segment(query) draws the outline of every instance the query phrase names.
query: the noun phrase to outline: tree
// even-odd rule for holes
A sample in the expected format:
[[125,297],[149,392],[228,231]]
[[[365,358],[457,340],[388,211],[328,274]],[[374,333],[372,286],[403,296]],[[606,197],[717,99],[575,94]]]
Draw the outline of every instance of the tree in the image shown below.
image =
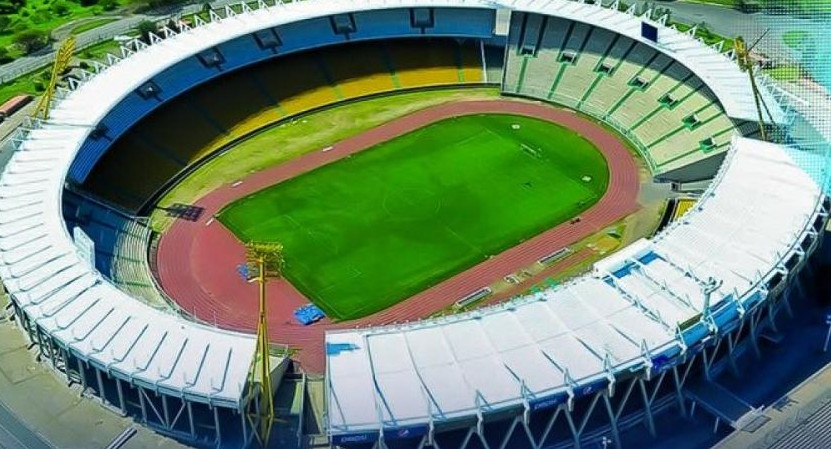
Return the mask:
[[156,23],[148,20],[144,20],[139,22],[136,28],[139,32],[143,41],[149,43],[149,34],[154,32],[154,34],[158,32],[158,27]]
[[14,59],[9,53],[8,49],[5,47],[0,47],[0,64],[2,64],[10,62],[14,60]]
[[12,21],[10,17],[6,15],[0,15],[0,34],[6,34],[11,32],[12,31],[11,24]]
[[7,1],[0,1],[0,13],[0,17],[4,17],[7,15],[18,13],[19,8],[13,4]]
[[111,11],[115,10],[118,6],[118,1],[116,0],[101,0],[99,3],[101,7],[102,7],[104,11]]
[[59,16],[67,16],[70,12],[70,8],[68,4],[64,1],[58,0],[52,4],[51,9],[53,13]]
[[29,29],[17,33],[14,37],[14,43],[22,49],[24,53],[29,54],[33,53],[47,46],[49,42],[49,37],[47,33],[40,30]]

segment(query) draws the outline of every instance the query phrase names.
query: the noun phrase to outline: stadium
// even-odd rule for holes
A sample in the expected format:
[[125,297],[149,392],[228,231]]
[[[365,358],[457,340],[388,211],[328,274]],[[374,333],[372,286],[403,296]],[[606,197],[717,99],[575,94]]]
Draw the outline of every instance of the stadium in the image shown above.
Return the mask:
[[[47,120],[34,121],[17,135],[14,154],[0,178],[0,277],[12,301],[15,318],[44,359],[107,406],[161,433],[200,447],[294,447],[305,432],[322,434],[323,446],[366,448],[500,448],[623,447],[621,433],[643,431],[654,435],[664,415],[685,415],[719,395],[696,387],[752,352],[783,311],[790,312],[791,290],[821,243],[828,215],[825,156],[787,133],[804,102],[761,75],[752,83],[731,47],[706,44],[652,13],[619,4],[562,0],[309,0],[282,4],[245,3],[210,12],[210,20],[173,21],[147,43],[137,39],[60,90]],[[278,280],[249,274],[251,242],[279,243],[285,261]],[[665,221],[662,206],[684,188],[701,193]],[[728,424],[743,427],[752,415]]]

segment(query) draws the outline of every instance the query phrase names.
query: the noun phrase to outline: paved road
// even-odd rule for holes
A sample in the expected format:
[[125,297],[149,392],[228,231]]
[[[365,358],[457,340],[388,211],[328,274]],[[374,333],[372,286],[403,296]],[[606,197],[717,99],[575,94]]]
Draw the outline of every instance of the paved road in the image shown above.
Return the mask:
[[0,448],[5,449],[56,449],[51,444],[46,441],[39,435],[31,430],[12,413],[4,404],[0,403]]

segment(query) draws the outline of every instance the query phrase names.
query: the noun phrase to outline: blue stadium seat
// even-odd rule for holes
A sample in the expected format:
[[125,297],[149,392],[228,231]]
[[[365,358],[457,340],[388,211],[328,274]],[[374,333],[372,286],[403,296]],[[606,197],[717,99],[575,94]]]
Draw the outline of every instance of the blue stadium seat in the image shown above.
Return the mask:
[[70,167],[68,175],[69,180],[76,183],[82,183],[99,159],[107,150],[112,142],[104,138],[98,139],[90,139],[88,138],[79,149],[77,157],[73,161]]
[[280,48],[281,53],[314,48],[328,44],[345,42],[346,38],[342,35],[335,35],[330,22],[328,19],[318,18],[289,24],[278,27],[276,31],[283,44]]
[[274,55],[270,50],[260,48],[252,35],[246,35],[219,45],[218,49],[226,61],[221,65],[224,71],[235,69],[239,67],[263,60]]
[[425,34],[436,35],[459,36],[488,38],[492,37],[494,28],[495,14],[493,10],[467,8],[436,8],[434,11],[434,27],[425,30]]
[[356,26],[356,32],[351,34],[351,40],[378,38],[379,36],[392,37],[403,37],[416,35],[420,35],[420,29],[411,27],[410,18],[408,11],[398,9],[396,10],[387,10],[360,12],[353,15]]
[[170,68],[157,75],[153,80],[161,89],[159,97],[164,100],[170,99],[189,89],[194,86],[196,80],[205,80],[220,73],[217,69],[206,67],[195,57],[189,57]]

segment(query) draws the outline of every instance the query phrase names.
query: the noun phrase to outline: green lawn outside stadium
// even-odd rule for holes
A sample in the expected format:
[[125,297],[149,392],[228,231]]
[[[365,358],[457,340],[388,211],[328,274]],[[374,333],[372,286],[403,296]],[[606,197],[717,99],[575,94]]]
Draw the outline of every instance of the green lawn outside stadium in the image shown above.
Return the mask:
[[286,278],[333,319],[342,320],[358,318],[380,311],[535,235],[572,218],[598,201],[607,189],[609,175],[605,158],[591,143],[570,130],[542,120],[509,115],[489,114],[459,117],[440,121],[238,200],[222,210],[217,218],[243,241],[278,241],[285,246]]

